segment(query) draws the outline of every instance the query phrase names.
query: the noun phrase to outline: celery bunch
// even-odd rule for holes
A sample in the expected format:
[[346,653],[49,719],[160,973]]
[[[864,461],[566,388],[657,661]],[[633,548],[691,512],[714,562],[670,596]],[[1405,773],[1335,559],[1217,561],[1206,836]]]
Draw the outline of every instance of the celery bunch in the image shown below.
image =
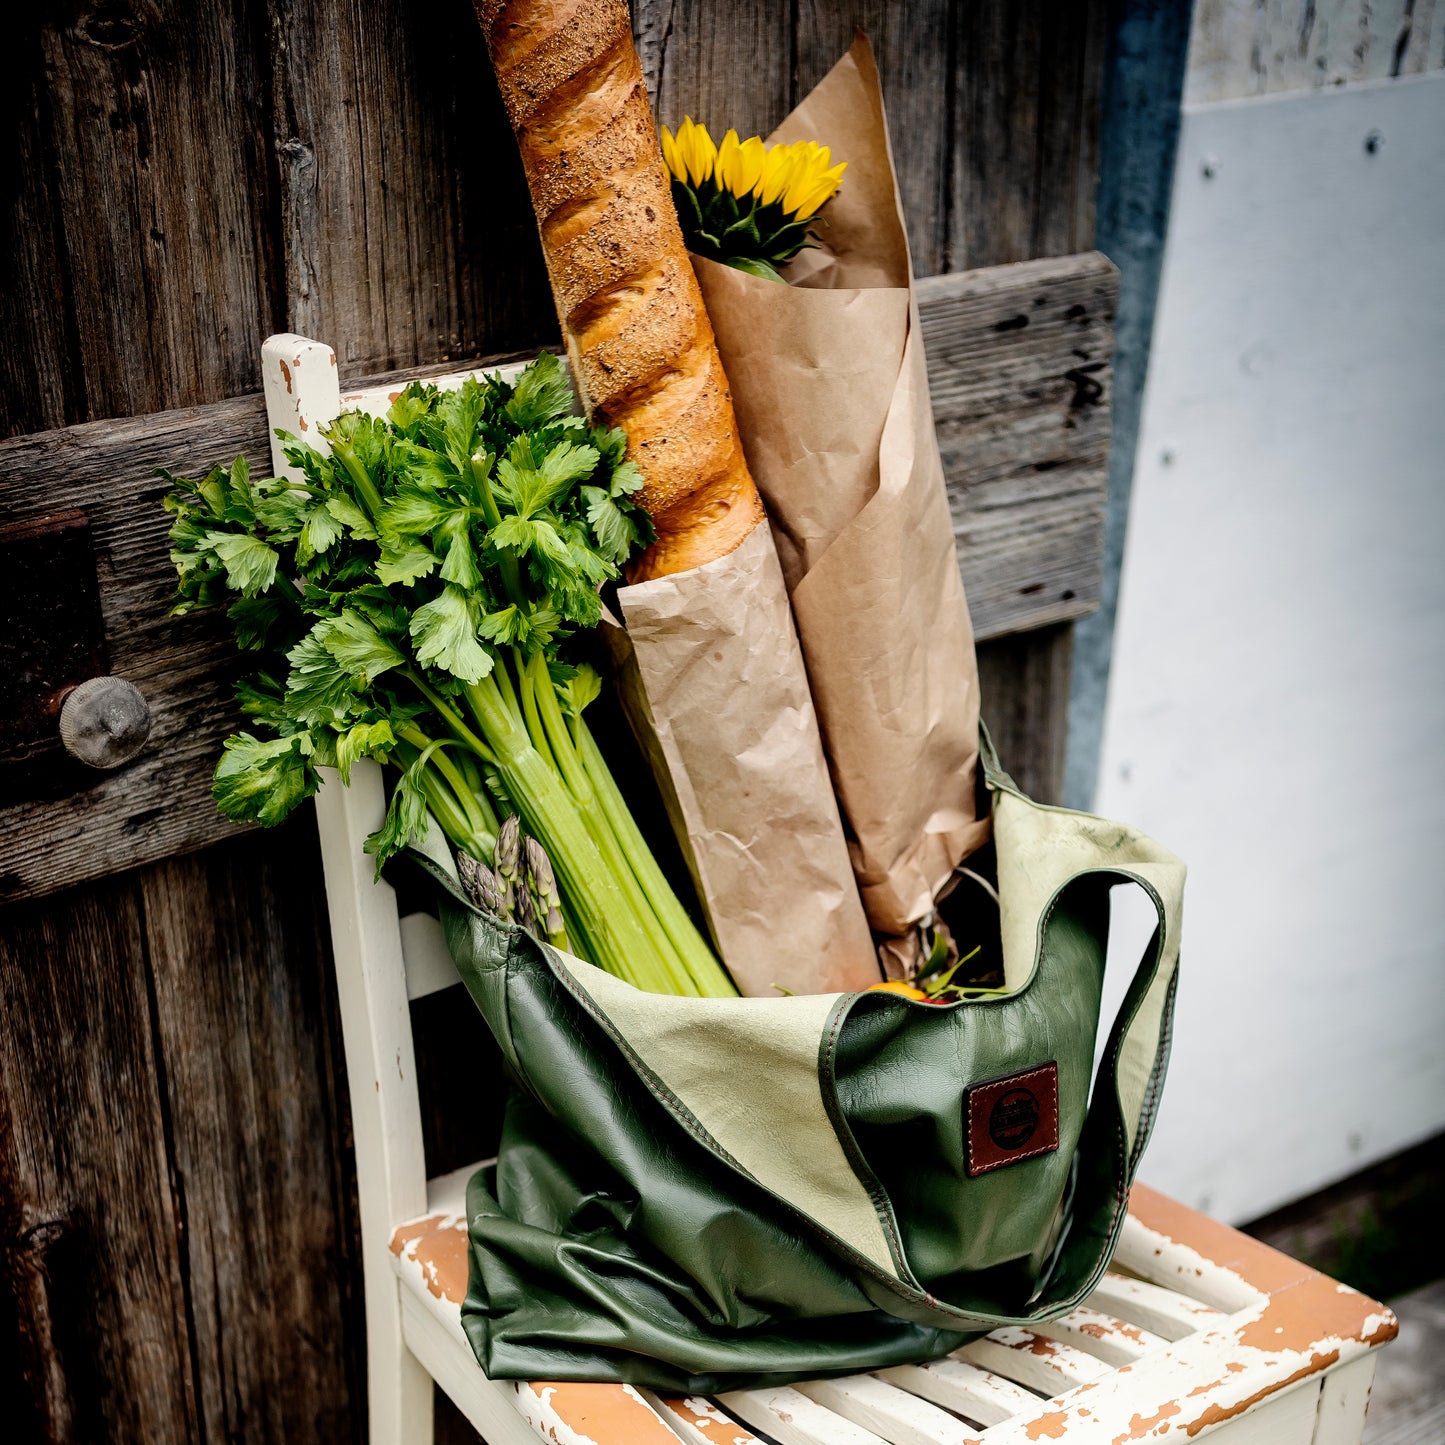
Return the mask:
[[400,394],[384,420],[349,411],[323,432],[330,455],[283,433],[285,455],[305,480],[252,480],[243,457],[197,481],[167,476],[179,613],[228,601],[239,647],[263,655],[238,692],[255,729],[229,737],[215,773],[214,797],[226,816],[273,825],[318,788],[320,766],[335,766],[345,782],[357,758],[376,757],[396,773],[387,819],[366,844],[381,865],[420,833],[429,810],[456,848],[490,868],[504,819],[515,812],[554,867],[565,934],[580,955],[648,991],[723,997],[736,991],[672,891],[632,818],[582,714],[601,686],[593,669],[568,660],[568,641],[601,618],[598,589],[653,532],[632,498],[642,479],[625,455],[625,435],[574,417],[569,382],[557,358],[544,354],[510,385],[495,377],[447,391],[414,383]]

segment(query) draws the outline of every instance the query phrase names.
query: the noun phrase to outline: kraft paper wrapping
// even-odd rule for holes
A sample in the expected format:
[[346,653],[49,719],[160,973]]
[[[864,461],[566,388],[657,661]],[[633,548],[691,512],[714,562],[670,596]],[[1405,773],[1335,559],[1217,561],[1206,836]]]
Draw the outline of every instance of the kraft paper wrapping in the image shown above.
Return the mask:
[[740,990],[748,996],[777,996],[775,984],[800,995],[855,990],[879,981],[879,967],[854,880],[776,549],[766,525],[759,525],[737,550],[698,568],[618,589],[626,628],[603,621],[624,706],[653,767],[699,889],[720,955]]
[[861,34],[849,52],[769,139],[770,143],[815,139],[849,164],[841,191],[819,217],[823,248],[803,252],[789,268],[787,287],[699,258],[693,258],[731,387],[747,458],[771,518],[859,888],[873,928],[901,935],[931,912],[934,897],[961,859],[988,836],[974,809],[978,706],[977,670],[932,417],[910,262],[873,52]]

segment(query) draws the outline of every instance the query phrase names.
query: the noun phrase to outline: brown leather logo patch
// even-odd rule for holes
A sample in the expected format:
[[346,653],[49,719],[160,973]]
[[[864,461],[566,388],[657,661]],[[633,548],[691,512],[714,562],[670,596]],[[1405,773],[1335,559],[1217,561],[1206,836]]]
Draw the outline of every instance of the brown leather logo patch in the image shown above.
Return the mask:
[[967,1170],[970,1178],[1028,1158],[1055,1151],[1059,1147],[1058,1069],[1055,1061],[1037,1067],[970,1087],[966,1092],[964,1104],[968,1153]]

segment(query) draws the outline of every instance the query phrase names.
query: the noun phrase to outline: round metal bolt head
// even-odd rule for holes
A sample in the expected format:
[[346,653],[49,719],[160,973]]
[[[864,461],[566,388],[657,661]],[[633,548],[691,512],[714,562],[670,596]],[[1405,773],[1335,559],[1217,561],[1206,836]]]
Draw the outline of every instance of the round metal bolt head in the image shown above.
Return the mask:
[[145,744],[151,730],[151,718],[145,698],[134,684],[118,677],[106,676],[92,678],[77,686],[66,696],[61,710],[59,727],[62,743],[70,755],[88,766],[99,769],[116,768],[136,756]]

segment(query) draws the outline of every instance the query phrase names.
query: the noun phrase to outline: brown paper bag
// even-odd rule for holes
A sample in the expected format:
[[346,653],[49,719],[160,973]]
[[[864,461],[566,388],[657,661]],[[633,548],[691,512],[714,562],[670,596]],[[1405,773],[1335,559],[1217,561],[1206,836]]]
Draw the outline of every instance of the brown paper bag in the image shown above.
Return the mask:
[[988,832],[973,809],[978,709],[977,670],[933,424],[910,262],[872,48],[863,37],[769,139],[770,143],[815,139],[849,164],[841,192],[819,218],[823,248],[803,252],[788,269],[789,287],[696,257],[694,262],[730,382],[746,455],[770,514],[858,884],[870,922],[879,931],[901,935],[930,913],[935,893]]
[[879,979],[878,964],[857,892],[776,550],[767,526],[759,525],[737,550],[699,568],[618,589],[626,626],[603,622],[628,719],[649,757],[698,887],[721,958],[745,996],[776,996],[775,985],[802,995],[865,988]]

